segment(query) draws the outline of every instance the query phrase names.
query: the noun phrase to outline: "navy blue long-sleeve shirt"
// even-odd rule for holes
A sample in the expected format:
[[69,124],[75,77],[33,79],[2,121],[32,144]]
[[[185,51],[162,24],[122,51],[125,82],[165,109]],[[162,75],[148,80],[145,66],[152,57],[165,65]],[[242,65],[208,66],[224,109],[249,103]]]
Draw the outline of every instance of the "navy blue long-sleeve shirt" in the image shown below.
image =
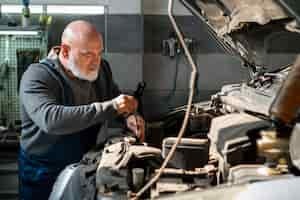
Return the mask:
[[[82,155],[75,155],[78,148],[83,148],[82,145],[84,138],[93,138],[91,142],[95,142],[95,134],[106,120],[115,120],[118,116],[115,103],[113,98],[119,95],[120,91],[112,79],[112,75],[107,62],[102,61],[98,79],[93,82],[68,78],[58,59],[47,60],[52,64],[52,68],[44,64],[39,63],[30,65],[22,77],[20,89],[20,98],[22,129],[20,143],[23,150],[30,155],[36,155],[47,159],[50,163],[66,165],[72,162],[78,162]],[[81,149],[80,154],[85,152]]]

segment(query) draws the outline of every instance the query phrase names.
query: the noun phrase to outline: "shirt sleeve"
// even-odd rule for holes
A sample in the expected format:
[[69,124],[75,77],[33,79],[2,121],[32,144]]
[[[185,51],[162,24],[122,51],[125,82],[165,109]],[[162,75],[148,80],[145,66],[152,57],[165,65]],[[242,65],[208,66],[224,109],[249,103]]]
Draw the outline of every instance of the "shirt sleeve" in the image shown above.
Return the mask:
[[89,105],[69,106],[62,105],[61,94],[61,87],[58,83],[58,80],[51,76],[48,71],[41,66],[37,65],[29,68],[24,74],[21,82],[20,93],[21,101],[25,108],[26,112],[34,123],[47,134],[70,134],[78,132],[98,123],[115,118],[118,116],[114,100],[95,103]]

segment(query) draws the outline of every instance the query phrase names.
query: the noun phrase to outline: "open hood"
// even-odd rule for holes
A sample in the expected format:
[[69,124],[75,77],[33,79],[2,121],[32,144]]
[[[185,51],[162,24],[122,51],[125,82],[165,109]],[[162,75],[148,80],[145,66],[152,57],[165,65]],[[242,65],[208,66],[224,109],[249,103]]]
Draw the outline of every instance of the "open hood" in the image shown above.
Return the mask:
[[[209,30],[220,45],[228,52],[239,56],[242,60],[244,65],[250,68],[253,73],[259,72],[265,68],[262,57],[266,55],[267,51],[267,45],[280,34],[284,34],[286,32],[299,32],[298,26],[295,20],[299,17],[296,13],[300,13],[300,1],[294,0],[285,1],[283,0],[180,0],[191,12],[209,26]],[[298,8],[294,10],[290,7],[295,7]]]

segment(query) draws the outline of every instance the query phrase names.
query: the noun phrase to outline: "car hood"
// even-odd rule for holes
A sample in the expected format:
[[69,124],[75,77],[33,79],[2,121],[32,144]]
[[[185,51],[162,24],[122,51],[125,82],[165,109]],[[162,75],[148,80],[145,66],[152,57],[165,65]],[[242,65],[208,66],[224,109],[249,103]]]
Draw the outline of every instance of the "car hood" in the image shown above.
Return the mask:
[[180,0],[192,13],[208,25],[210,31],[218,43],[228,52],[232,54],[238,55],[246,66],[251,68],[252,71],[256,72],[265,67],[262,58],[266,55],[268,44],[277,38],[279,34],[286,34],[286,32],[298,32],[298,25],[295,20],[298,16],[296,11],[290,8],[296,7],[300,7],[300,2],[294,1],[272,0]]

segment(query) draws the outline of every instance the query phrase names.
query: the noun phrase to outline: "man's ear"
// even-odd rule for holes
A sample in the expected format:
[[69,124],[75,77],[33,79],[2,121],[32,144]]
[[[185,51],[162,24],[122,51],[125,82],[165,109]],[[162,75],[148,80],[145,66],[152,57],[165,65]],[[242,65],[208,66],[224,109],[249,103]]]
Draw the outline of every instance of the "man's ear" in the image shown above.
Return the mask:
[[61,47],[61,53],[64,58],[67,59],[69,58],[70,47],[68,45],[64,44],[62,44]]

